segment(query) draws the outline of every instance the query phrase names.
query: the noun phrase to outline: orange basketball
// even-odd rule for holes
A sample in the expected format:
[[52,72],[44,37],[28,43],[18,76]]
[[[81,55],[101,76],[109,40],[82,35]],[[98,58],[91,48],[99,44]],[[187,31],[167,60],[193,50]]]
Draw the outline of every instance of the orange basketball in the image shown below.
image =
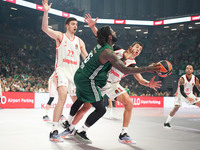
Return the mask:
[[171,75],[172,71],[172,65],[169,61],[165,60],[162,60],[157,63],[158,64],[159,64],[161,68],[160,67],[159,72],[156,73],[161,77],[166,77],[170,75]]

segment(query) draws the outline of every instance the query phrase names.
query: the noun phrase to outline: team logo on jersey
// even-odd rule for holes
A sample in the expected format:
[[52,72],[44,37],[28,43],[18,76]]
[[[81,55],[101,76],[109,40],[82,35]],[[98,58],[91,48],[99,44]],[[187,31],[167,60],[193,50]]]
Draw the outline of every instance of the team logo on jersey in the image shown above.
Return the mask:
[[120,92],[117,90],[115,90],[115,94],[118,94]]
[[124,62],[124,65],[126,65],[126,62]]
[[191,84],[194,86],[194,83]]
[[78,49],[78,44],[75,44],[75,49]]

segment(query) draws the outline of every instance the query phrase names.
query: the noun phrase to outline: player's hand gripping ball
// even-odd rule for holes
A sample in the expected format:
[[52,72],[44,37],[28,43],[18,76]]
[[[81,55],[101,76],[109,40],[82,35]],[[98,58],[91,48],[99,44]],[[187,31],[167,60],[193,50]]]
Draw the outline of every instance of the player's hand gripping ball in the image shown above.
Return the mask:
[[172,71],[172,64],[168,61],[166,60],[162,60],[157,63],[158,64],[160,68],[158,72],[157,71],[158,76],[162,77],[166,77],[170,75],[171,75]]

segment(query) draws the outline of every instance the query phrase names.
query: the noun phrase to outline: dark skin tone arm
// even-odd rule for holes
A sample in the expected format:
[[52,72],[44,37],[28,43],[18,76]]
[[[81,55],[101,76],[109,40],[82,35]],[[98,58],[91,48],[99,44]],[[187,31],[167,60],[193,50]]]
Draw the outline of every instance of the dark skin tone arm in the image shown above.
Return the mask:
[[153,64],[155,65],[149,65],[151,66],[137,68],[131,67],[126,67],[123,62],[119,59],[117,57],[114,51],[110,49],[106,49],[103,51],[102,52],[99,57],[99,62],[102,64],[104,64],[108,62],[109,61],[112,65],[114,67],[120,71],[125,74],[140,73],[146,72],[150,72],[155,73],[153,72],[158,71],[159,67],[160,66]]
[[196,88],[200,91],[200,87],[199,80],[196,76],[196,80],[195,84]]

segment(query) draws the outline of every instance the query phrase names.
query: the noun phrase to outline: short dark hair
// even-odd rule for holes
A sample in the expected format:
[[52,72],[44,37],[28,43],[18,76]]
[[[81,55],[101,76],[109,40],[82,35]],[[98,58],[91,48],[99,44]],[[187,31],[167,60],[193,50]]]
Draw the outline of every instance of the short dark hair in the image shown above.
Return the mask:
[[138,41],[134,41],[136,42],[133,42],[131,46],[134,47],[134,45],[139,44],[143,49],[144,45],[140,42]]
[[98,29],[97,36],[97,43],[101,45],[101,46],[105,46],[103,45],[108,42],[108,36],[113,34],[111,32],[111,27],[109,26],[103,26],[105,27],[100,27],[102,28]]
[[68,26],[70,22],[73,21],[77,21],[77,19],[73,17],[70,17],[66,19],[65,24],[65,25],[68,24]]

